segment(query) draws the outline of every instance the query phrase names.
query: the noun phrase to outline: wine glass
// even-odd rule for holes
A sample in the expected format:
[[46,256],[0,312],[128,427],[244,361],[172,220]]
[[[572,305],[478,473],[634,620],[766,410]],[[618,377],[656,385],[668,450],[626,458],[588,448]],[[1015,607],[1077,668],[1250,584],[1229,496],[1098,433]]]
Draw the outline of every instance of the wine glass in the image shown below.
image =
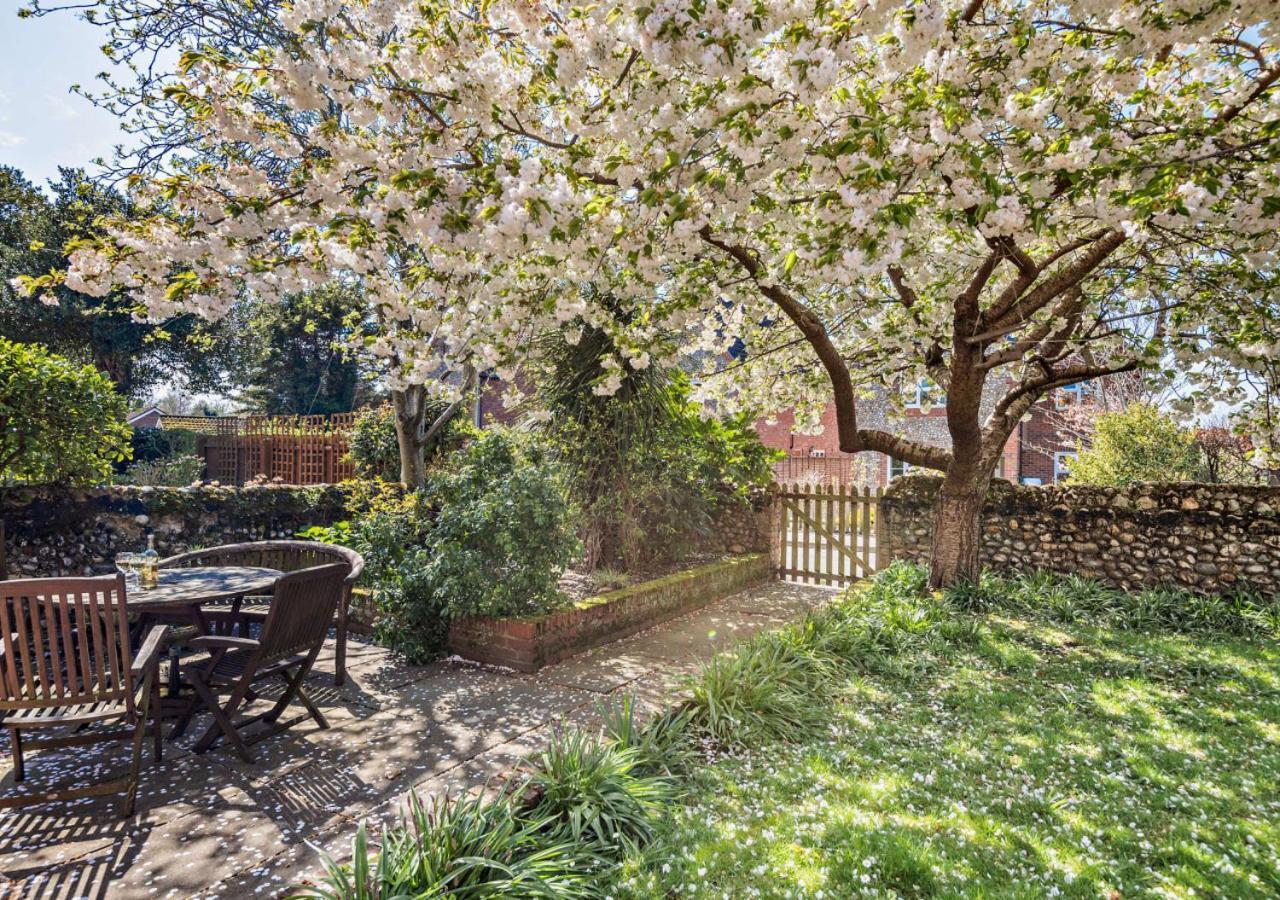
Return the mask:
[[139,571],[142,560],[140,554],[133,552],[121,552],[115,556],[115,565],[118,571],[125,576],[127,588],[137,589],[139,585]]

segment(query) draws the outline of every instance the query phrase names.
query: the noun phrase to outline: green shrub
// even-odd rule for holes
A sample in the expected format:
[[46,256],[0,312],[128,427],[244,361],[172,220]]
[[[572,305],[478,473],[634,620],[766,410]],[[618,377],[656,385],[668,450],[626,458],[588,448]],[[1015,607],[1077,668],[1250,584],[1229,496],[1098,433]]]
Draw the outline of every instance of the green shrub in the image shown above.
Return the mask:
[[436,513],[426,536],[427,557],[421,572],[439,606],[451,619],[469,616],[521,616],[545,613],[564,601],[557,588],[558,579],[579,548],[566,498],[554,466],[538,446],[500,428],[486,431],[452,459],[450,467],[439,467],[430,474],[424,491]]
[[376,611],[374,639],[404,654],[413,663],[438,658],[446,648],[449,621],[471,615],[512,616],[543,614],[561,604],[557,580],[578,548],[569,509],[553,466],[537,447],[502,429],[490,429],[450,457],[450,466],[433,469],[422,491],[407,493],[387,484],[366,486],[353,502],[353,518],[333,526],[309,529],[300,536],[351,547],[366,557],[365,583],[373,589]]
[[142,485],[179,487],[189,485],[201,479],[205,470],[205,464],[202,458],[192,455],[179,455],[155,459],[130,466],[120,480],[124,483]]
[[1151,405],[1138,403],[1121,410],[1098,415],[1089,448],[1080,448],[1077,458],[1070,464],[1069,481],[1081,484],[1122,486],[1136,482],[1196,481],[1200,476],[1202,465],[1194,429],[1181,427],[1175,419]]
[[0,482],[36,484],[64,483],[90,484],[109,480],[115,463],[129,458],[131,428],[126,424],[127,406],[125,398],[117,393],[111,380],[89,365],[78,365],[38,345],[16,343],[0,337]]
[[[570,493],[581,512],[581,530],[588,568],[621,567],[630,571],[649,563],[682,559],[711,529],[715,515],[730,505],[746,505],[752,493],[772,481],[772,463],[778,454],[761,444],[750,413],[721,418],[707,417],[701,404],[692,402],[690,380],[681,372],[627,362],[618,371],[605,363],[618,358],[617,346],[606,330],[582,322],[582,336],[572,345],[558,335],[548,338],[540,356],[546,364],[538,379],[541,402],[551,414],[544,431],[563,469]],[[599,395],[595,389],[610,379],[621,379],[612,393]]]
[[[349,436],[349,455],[358,478],[398,482],[400,477],[400,461],[394,410],[388,403],[362,410],[356,418]],[[446,456],[461,447],[464,441],[476,432],[465,414],[458,414],[446,424],[432,446],[426,450],[428,464],[434,458]],[[449,405],[442,402],[429,405],[425,420],[430,423]]]
[[295,888],[290,897],[311,900],[393,900],[397,898],[489,897],[518,898],[575,898],[592,896],[592,874],[601,864],[588,847],[556,837],[553,821],[521,815],[512,796],[505,793],[491,800],[480,794],[433,798],[424,804],[412,793],[407,816],[386,830],[376,852],[369,845],[366,829],[362,823],[355,838],[351,864],[340,865],[324,855],[325,879],[319,884]]
[[575,730],[559,734],[536,759],[529,786],[538,800],[533,813],[552,823],[576,844],[588,844],[603,857],[619,858],[625,853],[639,848],[651,838],[655,821],[674,794],[669,778],[642,772],[640,751],[610,741],[600,742],[580,731]]
[[189,429],[148,428],[134,428],[131,438],[132,459],[135,464],[144,463],[185,455],[193,456],[197,454],[198,440],[198,433]]
[[357,416],[348,437],[348,452],[358,479],[378,479],[394,482],[400,479],[400,463],[394,411],[391,406],[384,404],[362,410]]
[[329,526],[312,527],[300,533],[300,537],[349,547],[360,553],[366,562],[362,583],[372,590],[375,611],[373,637],[379,643],[400,652],[411,663],[424,663],[440,657],[446,651],[449,619],[425,572],[429,561],[428,536],[435,513],[423,492],[404,492],[394,485],[375,483],[361,485],[351,502],[352,518]]

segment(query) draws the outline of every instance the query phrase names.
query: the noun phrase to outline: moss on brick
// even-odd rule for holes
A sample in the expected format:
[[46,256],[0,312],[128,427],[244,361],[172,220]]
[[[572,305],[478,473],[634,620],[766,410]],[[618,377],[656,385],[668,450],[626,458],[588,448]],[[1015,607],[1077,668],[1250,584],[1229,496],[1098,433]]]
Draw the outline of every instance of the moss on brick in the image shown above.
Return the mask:
[[483,662],[506,666],[528,672],[649,627],[708,604],[770,575],[769,555],[756,553],[729,558],[602,594],[565,609],[536,617],[497,619],[475,618],[454,623],[449,642],[455,653]]

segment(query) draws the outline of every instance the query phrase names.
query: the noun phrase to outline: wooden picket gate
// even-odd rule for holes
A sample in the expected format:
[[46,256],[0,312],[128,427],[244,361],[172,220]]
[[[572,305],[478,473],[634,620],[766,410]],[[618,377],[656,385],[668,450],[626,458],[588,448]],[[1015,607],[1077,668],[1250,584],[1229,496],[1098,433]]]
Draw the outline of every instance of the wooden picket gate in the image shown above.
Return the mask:
[[877,515],[883,490],[837,484],[821,485],[777,485],[774,496],[777,506],[775,521],[777,532],[774,548],[776,573],[782,579],[801,583],[843,586],[875,573],[888,558],[881,517]]

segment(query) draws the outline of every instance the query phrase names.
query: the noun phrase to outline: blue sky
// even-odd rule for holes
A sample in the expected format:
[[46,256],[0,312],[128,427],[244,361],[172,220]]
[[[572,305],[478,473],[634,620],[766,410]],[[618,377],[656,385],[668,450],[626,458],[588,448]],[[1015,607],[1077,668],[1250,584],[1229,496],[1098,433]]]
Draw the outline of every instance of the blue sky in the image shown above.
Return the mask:
[[96,75],[109,65],[99,49],[106,33],[65,12],[40,19],[17,19],[18,0],[0,0],[0,164],[16,166],[38,185],[55,176],[59,165],[88,167],[93,157],[111,157],[115,145],[123,140],[116,119],[68,90],[72,84],[96,85]]

